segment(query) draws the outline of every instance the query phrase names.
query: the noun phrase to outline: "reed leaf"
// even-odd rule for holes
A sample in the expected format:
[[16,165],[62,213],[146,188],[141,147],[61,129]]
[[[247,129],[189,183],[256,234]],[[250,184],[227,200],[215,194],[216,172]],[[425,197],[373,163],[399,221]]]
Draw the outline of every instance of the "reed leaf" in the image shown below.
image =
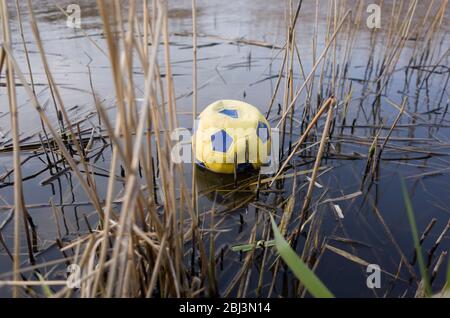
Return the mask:
[[310,294],[317,298],[334,298],[334,296],[315,274],[312,270],[309,269],[305,263],[301,260],[288,243],[282,236],[272,216],[270,216],[275,240],[275,245],[278,252],[281,257],[291,270],[294,274],[301,282],[303,284]]
[[404,200],[409,223],[410,223],[411,231],[413,238],[415,248],[422,279],[424,283],[425,287],[425,292],[428,297],[431,293],[431,289],[429,281],[428,273],[423,256],[421,247],[419,239],[419,236],[416,223],[413,209],[409,194],[407,190],[406,185],[403,179],[401,179],[401,183]]

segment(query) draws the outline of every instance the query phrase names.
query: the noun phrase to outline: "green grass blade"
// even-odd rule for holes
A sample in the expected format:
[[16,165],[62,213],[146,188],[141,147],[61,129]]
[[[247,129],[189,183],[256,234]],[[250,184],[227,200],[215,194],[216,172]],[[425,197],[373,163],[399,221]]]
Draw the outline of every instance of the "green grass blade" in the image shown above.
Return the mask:
[[284,261],[297,278],[298,278],[308,291],[312,295],[317,298],[334,298],[334,296],[315,274],[314,272],[310,270],[307,266],[298,256],[283,237],[280,232],[272,216],[271,217],[272,228],[274,233],[275,243],[276,248],[279,254]]
[[427,296],[431,295],[431,289],[430,287],[428,273],[423,256],[421,247],[417,228],[413,209],[409,194],[407,188],[403,179],[401,179],[401,183],[405,204],[406,209],[410,225],[417,257],[422,279],[425,285],[425,291]]
[[[48,285],[43,284],[41,287],[42,290],[45,296],[45,297],[50,298],[53,296],[53,293]],[[45,280],[43,276],[40,273],[36,272],[36,276],[38,277],[39,281],[44,282],[45,282]]]

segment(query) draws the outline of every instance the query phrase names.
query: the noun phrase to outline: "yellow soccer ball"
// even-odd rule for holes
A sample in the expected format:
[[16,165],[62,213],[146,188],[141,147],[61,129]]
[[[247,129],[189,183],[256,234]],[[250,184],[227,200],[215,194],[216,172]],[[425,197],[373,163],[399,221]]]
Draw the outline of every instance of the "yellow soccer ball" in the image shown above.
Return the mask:
[[257,108],[247,103],[235,100],[219,100],[206,107],[200,114],[196,124],[193,140],[193,146],[197,164],[213,172],[230,174],[252,169],[258,169],[264,164],[270,164],[271,146],[271,136],[270,125],[266,119]]

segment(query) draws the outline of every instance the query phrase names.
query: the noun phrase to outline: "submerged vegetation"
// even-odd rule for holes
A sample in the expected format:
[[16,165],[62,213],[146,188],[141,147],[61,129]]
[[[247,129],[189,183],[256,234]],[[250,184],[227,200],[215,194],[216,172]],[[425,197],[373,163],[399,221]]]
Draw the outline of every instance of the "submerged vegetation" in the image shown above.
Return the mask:
[[[66,103],[61,80],[52,69],[52,55],[46,51],[45,31],[36,15],[37,6],[31,0],[1,1],[2,43],[0,58],[0,91],[8,107],[3,102],[0,115],[7,114],[10,125],[0,129],[0,156],[6,156],[14,165],[0,174],[0,250],[8,267],[0,267],[0,294],[20,297],[321,297],[366,295],[366,266],[379,261],[383,278],[388,282],[380,291],[367,289],[373,297],[407,296],[412,297],[444,296],[450,285],[449,238],[450,200],[438,196],[448,195],[448,184],[439,180],[439,195],[427,190],[423,180],[448,174],[450,153],[448,104],[450,39],[448,35],[448,1],[378,1],[383,10],[382,28],[365,31],[367,2],[286,0],[284,34],[280,43],[200,33],[197,0],[183,11],[175,11],[176,3],[157,0],[97,1],[95,9],[101,20],[101,33],[97,38],[81,29],[76,35],[91,43],[96,53],[108,60],[109,89],[114,95],[112,106],[97,91],[91,61],[85,69],[92,106],[88,113],[75,117],[78,106]],[[199,80],[202,58],[199,50],[224,44],[253,47],[265,51],[263,78],[255,79],[241,91],[244,99],[248,89],[270,80],[272,90],[264,105],[258,105],[272,125],[280,131],[279,170],[273,174],[214,175],[192,164],[174,163],[170,157],[175,141],[171,137],[178,127],[190,126],[205,105],[199,97],[212,80],[226,81],[218,68],[215,79]],[[184,39],[183,50],[189,49],[188,67],[189,91],[182,95],[174,90],[178,77],[172,55],[177,44],[174,39]],[[332,266],[343,260],[359,272],[361,289],[347,293],[329,283],[340,269]],[[24,194],[24,183],[41,175],[47,176],[34,187],[51,186],[54,195],[31,205]],[[56,229],[50,244],[42,244],[34,209],[46,210]],[[421,185],[434,201],[416,224],[419,209],[415,209],[409,195]],[[39,116],[39,131],[25,136],[20,126],[26,114],[22,102]],[[70,190],[60,188],[61,199],[55,198],[54,184],[67,177],[72,187],[83,193],[85,201],[65,200]],[[179,34],[170,30],[171,18],[187,13],[193,30]],[[395,217],[382,208],[380,193],[393,190],[401,203],[388,202],[387,209],[400,209]],[[73,232],[67,214],[83,206],[85,211]],[[256,58],[249,53],[247,61],[238,61],[223,68],[244,71]],[[300,41],[296,33],[313,26],[309,46]],[[37,159],[43,170],[24,175],[24,166]],[[315,15],[311,23],[302,14],[307,1]],[[36,74],[30,56],[37,57],[44,73]],[[369,48],[360,48],[361,34],[368,35]],[[48,90],[50,98],[44,100],[37,89],[42,85]],[[317,270],[323,262],[329,263],[328,276]],[[348,234],[348,227],[361,227],[354,237]],[[356,169],[340,170],[347,162],[354,162]],[[344,187],[339,182],[340,178],[350,180]],[[59,14],[66,12],[55,1]],[[97,164],[106,157],[107,167]],[[24,32],[24,23],[28,23],[30,32]],[[387,172],[395,176],[385,182]]]

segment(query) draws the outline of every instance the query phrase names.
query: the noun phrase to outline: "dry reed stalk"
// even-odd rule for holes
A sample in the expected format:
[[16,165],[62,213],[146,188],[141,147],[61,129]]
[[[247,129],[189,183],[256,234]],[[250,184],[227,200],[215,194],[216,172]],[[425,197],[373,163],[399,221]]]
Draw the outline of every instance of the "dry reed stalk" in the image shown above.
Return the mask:
[[[202,245],[201,235],[198,231],[198,198],[196,180],[196,168],[195,159],[196,145],[193,141],[192,172],[192,201],[191,205],[194,212],[191,216],[192,246],[191,270],[191,274],[194,274],[194,266],[196,245],[198,245],[201,259],[204,265],[201,269],[202,275],[205,278],[207,274],[206,264],[208,264],[203,244]],[[192,0],[192,16],[193,38],[193,71],[192,80],[193,84],[192,97],[193,95],[192,104],[192,128],[194,133],[195,127],[195,122],[197,114],[197,13],[196,0]]]
[[[127,241],[126,235],[126,231],[129,231],[129,215],[134,209],[136,205],[137,185],[137,172],[144,133],[144,129],[146,122],[148,112],[150,107],[151,87],[149,80],[153,78],[156,66],[156,59],[163,15],[166,14],[166,8],[164,4],[159,3],[158,9],[158,16],[156,24],[156,29],[154,33],[153,44],[148,70],[148,78],[146,78],[146,83],[142,113],[136,131],[136,136],[133,149],[133,153],[130,157],[131,161],[130,173],[126,185],[123,205],[121,211],[119,222],[120,225],[113,251],[112,258],[114,261],[108,274],[107,291],[107,296],[112,298],[115,287],[121,286],[115,286],[116,280],[116,272],[118,268],[119,254],[123,243]],[[103,0],[99,4],[103,9],[103,18],[105,23],[105,29],[110,31],[109,22],[106,18],[105,4]],[[115,45],[113,42],[111,33],[106,35],[109,39],[110,50],[114,51]],[[124,268],[124,260],[123,256],[120,261],[121,263],[121,268]],[[124,121],[125,115],[121,114]],[[116,83],[120,82],[117,78]],[[123,238],[126,241],[122,242]]]
[[[190,205],[189,196],[186,192],[185,180],[179,180],[181,193],[179,213],[179,222],[175,206],[173,206],[171,211],[169,211],[172,234],[174,238],[173,249],[174,247],[175,261],[175,267],[177,271],[177,281],[184,281],[184,275],[182,254],[183,246],[182,236],[179,232],[183,233],[184,225],[184,204]],[[174,87],[170,57],[169,28],[169,20],[167,14],[164,19],[164,24],[163,31],[165,55],[166,79],[166,83],[168,98],[167,98],[169,117],[169,121],[168,123],[170,132],[174,131],[175,128],[178,127],[176,104],[174,92]],[[174,168],[172,164],[171,167],[172,184],[176,184],[176,179],[175,168],[179,176],[184,176],[183,164],[179,164]],[[175,189],[172,189],[172,199],[175,203]]]
[[[101,46],[99,46],[97,42],[94,40],[92,38],[82,27],[79,30],[88,41],[92,44],[106,57],[108,57],[107,53],[103,50]],[[63,8],[61,6],[57,1],[58,0],[53,0],[53,3],[58,10],[68,18],[70,17],[67,11]]]
[[308,136],[311,129],[315,126],[317,122],[323,114],[331,105],[335,103],[335,101],[334,97],[329,97],[324,103],[315,116],[311,121],[301,137],[296,143],[295,147],[292,150],[290,154],[278,171],[278,173],[274,176],[272,181],[269,186],[270,188],[283,171],[289,162],[293,157],[302,144],[303,144]]
[[392,233],[375,203],[374,199],[373,198],[372,199],[370,194],[368,194],[368,199],[370,203],[370,204],[373,208],[373,212],[380,222],[389,238],[391,242],[392,243],[399,254],[403,263],[412,277],[416,280],[416,275],[413,266],[410,264],[408,259],[403,252],[400,247]]
[[[315,9],[314,28],[312,42],[312,64],[315,65],[317,61],[317,49],[318,29],[318,25],[319,19],[318,21],[319,9],[319,0],[316,0],[315,5]],[[307,108],[305,112],[305,116],[306,118],[306,113],[310,113],[311,111],[311,101],[315,78],[315,71],[314,71],[311,78],[309,86],[309,93],[306,99],[306,102]]]
[[[197,116],[197,13],[196,0],[192,0],[192,31],[193,55],[192,78],[192,115],[192,126],[193,132],[195,129],[195,123]],[[198,213],[197,208],[197,200],[195,176],[196,172],[195,171],[196,164],[195,166],[196,143],[193,142],[192,170],[192,205],[194,210],[196,214]]]
[[[16,282],[20,281],[20,246],[21,242],[20,237],[20,227],[22,222],[26,223],[25,219],[21,220],[25,213],[23,197],[21,165],[20,159],[19,128],[19,123],[17,107],[17,101],[14,68],[10,56],[6,56],[6,71],[8,94],[9,109],[11,118],[11,128],[13,136],[13,144],[14,150],[13,154],[14,170],[14,200],[15,204],[14,213],[14,235],[13,278]],[[1,11],[3,35],[3,48],[7,47],[10,48],[11,42],[11,36],[9,22],[9,18],[7,2],[6,0],[1,0]],[[14,284],[13,293],[13,297],[19,297],[20,290],[18,286]]]
[[297,92],[286,110],[282,115],[276,127],[278,128],[280,124],[284,119],[293,106],[294,106],[297,99],[298,98],[308,82],[310,81],[317,68],[322,60],[326,55],[328,51],[329,48],[335,39],[337,35],[344,23],[346,19],[352,11],[350,10],[349,9],[341,20],[334,33],[328,42],[322,53],[317,60],[302,86],[297,90]]
[[16,11],[18,20],[19,28],[20,35],[21,37],[26,59],[28,71],[29,73],[31,85],[34,93],[35,93],[35,87],[34,78],[33,74],[29,57],[28,49],[25,38],[24,33],[22,20],[22,16],[20,8],[19,0],[15,0],[16,6]]
[[284,48],[284,56],[281,68],[280,69],[278,75],[277,80],[274,91],[270,100],[268,110],[266,114],[266,118],[269,118],[271,111],[272,108],[278,92],[282,77],[283,77],[283,72],[286,64],[287,56],[287,50],[288,49]]
[[[284,92],[283,105],[282,109],[284,113],[288,106],[293,94],[293,73],[294,61],[295,39],[295,28],[296,24],[303,1],[301,0],[299,1],[294,17],[293,14],[293,5],[292,0],[290,0],[287,7],[285,12],[287,24],[286,27],[286,38],[287,38],[285,51],[286,55],[287,65],[285,71],[285,87]],[[280,148],[280,160],[283,155],[283,151],[285,142],[286,119],[282,118],[279,124],[281,123],[281,136],[282,136]],[[291,133],[292,129],[293,112],[294,108],[293,107],[290,113]]]
[[400,108],[399,113],[395,119],[391,127],[388,132],[387,136],[384,139],[383,144],[382,144],[378,153],[377,161],[379,162],[381,160],[381,156],[384,149],[384,148],[388,142],[389,139],[392,133],[402,116],[406,106],[407,102],[407,98],[404,98],[404,99]]
[[[32,99],[32,102],[44,123],[50,130],[64,157],[68,162],[74,172],[77,176],[83,188],[92,201],[97,211],[102,215],[102,211],[99,202],[98,194],[90,189],[94,184],[90,174],[87,174],[87,181],[82,177],[80,172],[75,163],[55,129],[53,128],[39,103],[29,87],[16,61],[15,61],[11,52],[9,54],[14,62],[15,69],[25,88]],[[82,150],[62,101],[59,91],[54,81],[47,61],[37,25],[30,0],[27,0],[27,5],[29,10],[32,29],[45,71],[52,92],[58,104],[59,110],[62,114],[68,128],[72,142],[76,149],[77,153],[81,154]],[[85,161],[81,161],[85,171],[89,171]],[[66,134],[62,130],[61,133]]]
[[[106,37],[109,53],[109,57],[113,74],[113,78],[116,96],[116,101],[122,122],[121,133],[124,134],[124,139],[125,149],[128,156],[131,155],[131,139],[127,119],[128,117],[124,102],[124,92],[123,83],[120,74],[120,59],[118,49],[119,51],[118,45],[114,38],[114,30],[111,29],[111,26],[115,26],[115,21],[116,15],[111,14],[114,23],[110,23],[110,15],[108,15],[108,10],[105,1],[98,0],[97,3],[98,4],[99,12],[103,22],[104,32]],[[110,3],[112,10],[116,10],[117,2]]]
[[[4,49],[11,60],[16,74],[22,83],[23,87],[30,97],[33,106],[35,107],[44,123],[49,129],[53,137],[55,142],[58,146],[59,150],[62,154],[64,158],[69,164],[72,170],[76,175],[81,185],[88,195],[93,203],[96,209],[101,216],[101,209],[98,198],[95,193],[91,192],[89,184],[85,181],[80,172],[77,166],[77,162],[73,158],[66,148],[64,143],[55,129],[48,118],[39,102],[36,98],[28,84],[23,73],[21,72],[20,67],[14,57],[11,51],[7,48]],[[79,142],[75,139],[77,143]]]
[[334,98],[330,98],[330,103],[328,107],[328,113],[327,117],[323,131],[321,140],[316,158],[313,169],[307,192],[300,214],[301,221],[300,222],[300,227],[306,215],[306,212],[309,206],[311,200],[312,194],[317,176],[320,166],[322,158],[329,135],[330,128],[333,117],[334,106],[335,102]]
[[[103,241],[102,243],[98,261],[99,274],[95,278],[91,293],[91,295],[95,295],[100,283],[101,278],[103,273],[106,260],[108,245],[109,245],[108,238],[110,226],[110,219],[111,215],[113,198],[114,186],[114,178],[111,177],[114,173],[117,165],[117,159],[118,147],[114,147],[113,149],[110,167],[110,173],[111,175],[108,181],[107,191],[106,198],[106,204],[104,208],[103,233]],[[118,131],[120,126],[120,120],[118,120],[116,131]]]
[[[170,179],[174,177],[172,172],[171,174],[168,169],[172,170],[174,168],[169,167],[167,158],[162,160],[158,160],[160,167],[161,175],[163,182],[163,193],[165,198],[164,202],[165,218],[167,223],[166,226],[176,226],[170,224],[175,218],[174,212],[175,210],[175,196],[174,198],[175,189]],[[166,141],[170,138],[165,138],[163,143],[158,133],[160,131],[159,127],[159,123],[165,121],[161,121],[161,114],[156,104],[158,103],[155,97],[155,93],[153,85],[150,85],[151,89],[150,100],[152,105],[151,112],[151,122],[154,123],[156,134],[156,144],[159,156],[165,157],[169,154],[170,144]],[[127,293],[131,291],[128,289],[129,279],[131,276],[129,264],[134,264],[132,260],[127,261],[122,257],[121,264],[126,262],[127,266],[124,273],[128,276],[119,283],[118,291],[121,290],[123,284],[122,293]],[[180,270],[172,263],[171,259],[167,259],[168,263],[170,266],[170,271],[174,277],[179,277]],[[152,223],[154,222],[159,223],[158,218],[155,212],[157,210],[150,205],[150,212]],[[144,57],[144,50],[139,47],[141,57]],[[120,227],[118,234],[121,235],[121,230],[124,223],[120,223]],[[157,225],[158,232],[162,233],[162,229],[160,225]],[[179,295],[180,289],[176,284],[176,294]],[[147,80],[149,77],[149,72],[144,71]],[[126,220],[134,215],[130,213],[130,215],[122,219]],[[151,155],[149,155],[147,161],[147,162],[151,162]],[[143,66],[145,70],[147,63],[143,61]],[[147,189],[152,189],[152,184],[150,183]],[[174,117],[174,116],[169,109],[170,117]],[[157,32],[153,32],[153,37],[155,37]],[[117,249],[117,240],[114,248]],[[120,265],[120,269],[125,268],[121,265]],[[162,82],[157,80],[157,84]],[[128,249],[130,249],[130,244],[128,244]],[[147,140],[149,140],[147,133]],[[146,180],[150,182],[153,180]],[[127,237],[131,235],[128,233]],[[157,43],[154,40],[153,43]],[[139,205],[143,205],[140,202]],[[132,219],[131,222],[135,222]]]

